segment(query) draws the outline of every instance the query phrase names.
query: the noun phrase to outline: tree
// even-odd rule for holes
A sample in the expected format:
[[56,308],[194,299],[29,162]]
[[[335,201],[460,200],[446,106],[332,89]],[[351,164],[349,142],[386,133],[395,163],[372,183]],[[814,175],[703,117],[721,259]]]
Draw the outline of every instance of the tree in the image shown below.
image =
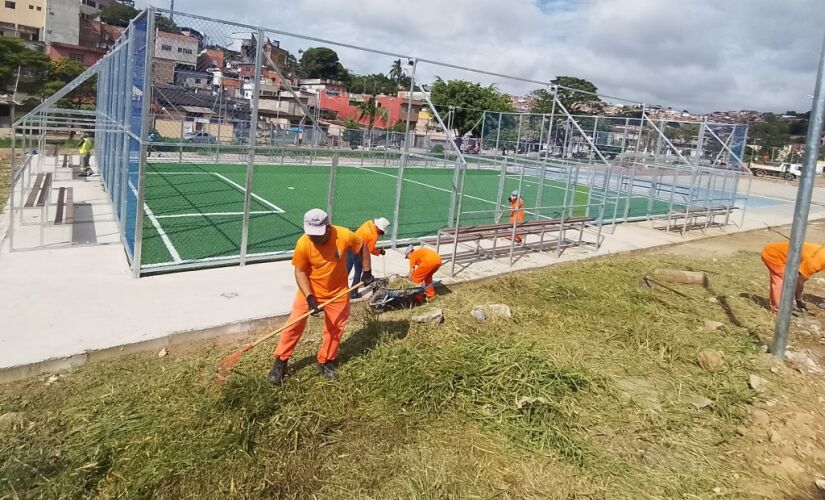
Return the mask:
[[0,89],[3,93],[14,92],[16,86],[18,82],[18,68],[20,68],[20,73],[34,76],[35,82],[41,79],[36,77],[48,68],[48,57],[44,54],[27,48],[21,39],[12,37],[0,37]]
[[300,74],[305,78],[313,78],[337,80],[338,79],[348,79],[348,73],[339,61],[338,55],[335,51],[325,47],[316,47],[304,51],[300,59]]
[[431,95],[431,100],[443,117],[447,113],[450,106],[454,106],[452,124],[461,137],[472,130],[478,130],[477,125],[483,116],[483,111],[513,112],[508,96],[498,91],[492,86],[482,86],[477,83],[461,80],[453,80],[446,82],[438,78],[430,87]]
[[124,27],[128,26],[129,22],[139,14],[139,11],[132,6],[131,6],[116,2],[110,5],[102,7],[100,16],[101,20],[109,24]]
[[157,13],[155,20],[155,25],[158,30],[162,32],[172,33],[176,34],[180,34],[181,30],[179,26],[172,20]]
[[403,89],[409,89],[411,82],[411,77],[405,74],[403,69],[403,65],[401,59],[394,60],[388,75],[389,78],[396,83],[397,87]]
[[388,114],[386,109],[382,107],[377,101],[374,96],[372,96],[366,101],[360,102],[357,107],[359,120],[367,120],[367,132],[369,137],[369,141],[371,144],[371,133],[378,118],[383,118],[386,124]]
[[[534,113],[551,114],[554,110],[553,103],[554,101],[553,94],[549,91],[545,89],[538,89],[532,92],[533,102],[530,111]],[[561,111],[557,106],[554,111],[559,112]]]
[[395,95],[398,89],[396,83],[392,79],[385,75],[381,74],[373,74],[369,75],[351,75],[347,84],[347,88],[352,93],[359,93],[375,95],[380,94]]
[[759,153],[762,158],[772,159],[774,149],[781,149],[790,143],[789,124],[772,113],[767,113],[762,116],[762,119],[753,123],[749,127],[749,132],[750,142],[759,146]]
[[565,76],[560,76],[550,82],[554,85],[558,85],[557,94],[559,100],[569,112],[590,113],[594,114],[602,110],[604,103],[597,94],[598,90],[596,86],[591,82],[587,80],[575,77]]
[[[77,61],[66,58],[49,62],[49,67],[47,75],[47,80],[43,87],[43,96],[51,96],[86,70],[83,64]],[[65,107],[72,106],[79,109],[83,103],[94,98],[96,93],[96,80],[93,76],[71,92],[70,96],[58,104]]]

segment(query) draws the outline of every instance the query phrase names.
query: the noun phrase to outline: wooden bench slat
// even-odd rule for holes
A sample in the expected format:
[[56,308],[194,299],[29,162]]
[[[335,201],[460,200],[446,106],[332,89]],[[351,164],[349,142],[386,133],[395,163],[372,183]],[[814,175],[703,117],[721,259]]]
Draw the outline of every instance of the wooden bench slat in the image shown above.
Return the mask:
[[41,173],[36,175],[35,181],[27,198],[24,206],[28,208],[29,207],[33,207],[37,199],[41,187],[44,179],[44,174]]
[[74,209],[73,200],[73,189],[70,187],[66,189],[65,208],[63,220],[65,224],[73,224],[74,220],[73,213]]
[[60,187],[58,195],[56,213],[54,221],[55,224],[61,224],[63,221],[65,206],[66,187]]
[[67,168],[68,166],[68,155],[66,154],[63,155],[62,168]]
[[42,207],[45,205],[51,185],[52,179],[52,173],[46,173],[44,179],[43,184],[40,189],[40,193],[37,202],[37,207]]

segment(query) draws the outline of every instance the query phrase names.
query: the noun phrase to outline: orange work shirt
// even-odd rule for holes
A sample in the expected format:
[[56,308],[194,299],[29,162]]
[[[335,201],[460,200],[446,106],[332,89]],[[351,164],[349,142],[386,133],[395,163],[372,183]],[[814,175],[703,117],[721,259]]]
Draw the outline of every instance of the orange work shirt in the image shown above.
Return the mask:
[[518,222],[519,223],[524,222],[525,217],[524,210],[524,200],[520,197],[515,200],[511,201],[510,223]]
[[378,232],[373,220],[368,220],[361,225],[356,231],[355,234],[362,239],[364,244],[366,244],[369,251],[372,255],[380,255],[379,251],[376,248],[377,242],[379,237]]
[[[349,249],[357,254],[361,249],[363,243],[361,238],[347,228],[332,225],[331,234],[327,242],[321,245],[314,244],[306,234],[301,236],[296,245],[292,261],[294,267],[305,272],[309,277],[313,293],[318,301],[322,302],[330,299],[339,293],[348,289],[348,275],[346,267],[346,256]],[[335,302],[348,300],[349,295],[345,294]]]
[[[799,272],[804,278],[808,279],[814,274],[825,269],[825,247],[816,244],[808,243],[803,243]],[[762,252],[762,258],[765,263],[774,273],[782,275],[784,272],[790,245],[788,242],[780,242],[766,245]]]
[[410,269],[413,270],[418,266],[429,268],[434,268],[439,267],[442,263],[440,255],[436,252],[428,248],[422,247],[410,253],[409,260]]

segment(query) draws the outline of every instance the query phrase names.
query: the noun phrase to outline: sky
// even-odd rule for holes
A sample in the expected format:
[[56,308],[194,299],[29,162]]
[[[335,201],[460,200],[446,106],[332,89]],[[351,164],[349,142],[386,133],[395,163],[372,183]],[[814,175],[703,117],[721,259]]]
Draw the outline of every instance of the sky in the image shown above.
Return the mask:
[[[822,0],[290,0],[175,0],[175,11],[188,13],[344,43],[547,83],[559,74],[590,79],[603,94],[641,103],[656,104],[702,113],[716,110],[809,111],[825,30],[825,5]],[[527,93],[541,85],[454,69],[428,63],[418,63],[416,77],[427,84],[437,75],[445,79],[461,78],[496,85],[500,90],[517,94]],[[356,73],[387,72],[394,57],[333,46],[345,66]],[[177,17],[176,22],[228,40],[245,36],[244,28]],[[323,44],[277,34],[268,35],[292,52]],[[168,0],[137,0],[138,8],[151,4],[168,9]]]

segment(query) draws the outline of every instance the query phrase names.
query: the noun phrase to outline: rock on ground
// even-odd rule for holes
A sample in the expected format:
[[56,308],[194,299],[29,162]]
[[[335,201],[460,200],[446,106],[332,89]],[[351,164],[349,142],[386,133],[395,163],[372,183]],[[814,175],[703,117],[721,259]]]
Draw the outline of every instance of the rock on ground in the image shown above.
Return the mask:
[[424,312],[420,314],[413,317],[412,321],[417,323],[432,324],[439,324],[444,321],[443,312],[441,309],[432,309],[432,310]]
[[[507,318],[511,318],[512,315],[510,307],[504,304],[488,304],[486,305],[474,305],[471,314],[478,319],[483,319],[496,317]],[[484,318],[480,318],[476,311],[482,311]]]
[[708,320],[704,321],[703,329],[707,332],[713,332],[724,328],[725,324],[718,321]]
[[822,368],[815,361],[808,351],[787,351],[785,355],[785,359],[791,367],[803,373],[819,374],[823,372]]
[[697,363],[702,369],[710,371],[717,371],[723,368],[725,364],[722,352],[715,350],[702,350],[697,357]]
[[749,375],[748,384],[751,389],[757,392],[762,392],[767,384],[766,380],[754,374]]

